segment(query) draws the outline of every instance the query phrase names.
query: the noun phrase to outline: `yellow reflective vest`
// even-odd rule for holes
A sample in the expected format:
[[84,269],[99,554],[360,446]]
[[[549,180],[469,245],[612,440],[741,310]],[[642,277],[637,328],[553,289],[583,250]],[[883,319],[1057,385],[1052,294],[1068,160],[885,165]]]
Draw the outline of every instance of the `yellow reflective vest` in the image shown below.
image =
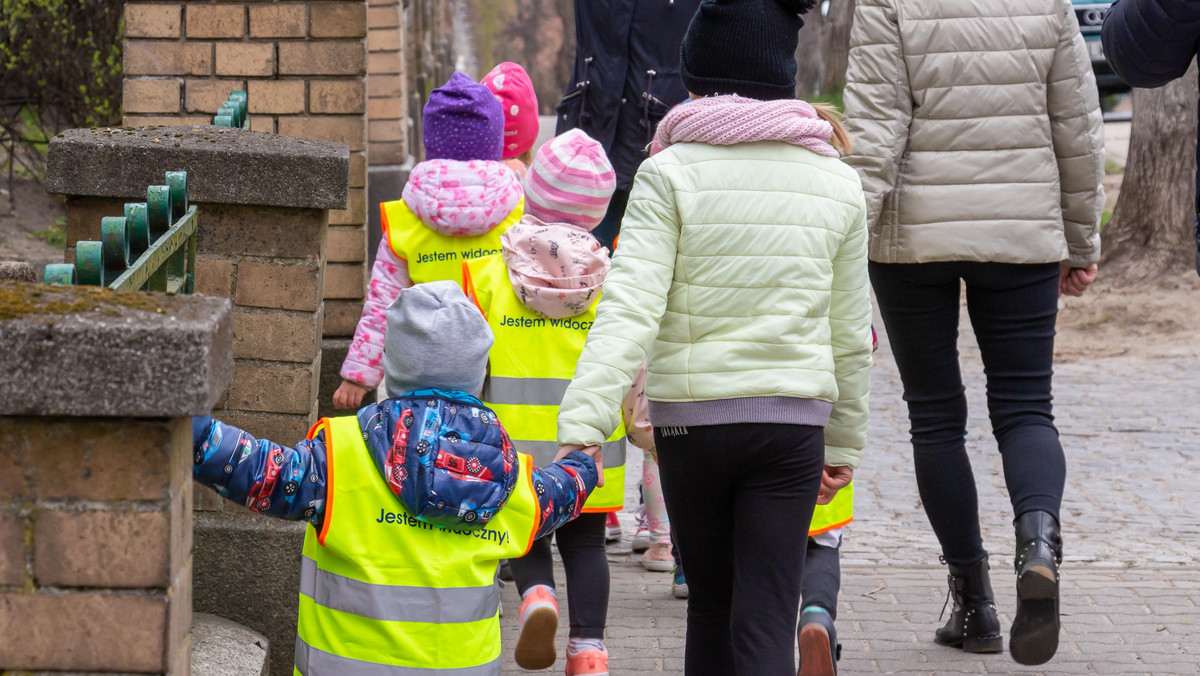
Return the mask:
[[380,475],[365,444],[355,415],[322,420],[310,431],[324,428],[327,453],[328,489],[324,520],[320,533],[309,525],[304,541],[299,602],[299,618],[293,675],[305,676],[421,676],[501,676],[501,646],[495,573],[499,559],[520,557],[528,551],[540,522],[538,503],[532,484],[530,457],[519,453],[520,479],[507,503],[483,529],[443,529],[419,520],[408,513]]
[[810,527],[809,536],[815,535],[836,529],[845,526],[853,520],[853,503],[854,483],[852,482],[837,493],[832,501],[826,505],[818,505],[814,513]]
[[[595,317],[595,301],[585,313],[565,319],[550,319],[532,312],[520,300],[512,288],[502,256],[491,257],[462,264],[463,289],[479,306],[494,334],[494,343],[489,355],[490,369],[481,399],[496,412],[517,449],[530,454],[538,467],[550,464],[558,452],[557,421],[559,404],[574,374],[576,365]],[[604,486],[593,490],[582,512],[614,512],[623,509],[626,443],[624,427],[620,427],[602,446]]]
[[425,224],[400,200],[381,203],[381,218],[384,235],[393,254],[407,262],[408,273],[414,284],[435,281],[460,281],[464,262],[500,253],[500,236],[522,218],[524,199],[500,224],[483,234],[472,236],[453,236],[441,234]]

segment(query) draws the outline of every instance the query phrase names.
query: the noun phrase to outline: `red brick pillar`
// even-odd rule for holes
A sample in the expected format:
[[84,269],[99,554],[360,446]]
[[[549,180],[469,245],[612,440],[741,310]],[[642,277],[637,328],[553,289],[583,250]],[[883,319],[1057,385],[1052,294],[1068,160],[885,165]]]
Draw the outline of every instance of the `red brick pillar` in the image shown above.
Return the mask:
[[0,427],[0,672],[128,672],[182,675],[190,672],[192,545],[191,416],[208,412],[229,381],[231,369],[231,316],[227,300],[0,282]]

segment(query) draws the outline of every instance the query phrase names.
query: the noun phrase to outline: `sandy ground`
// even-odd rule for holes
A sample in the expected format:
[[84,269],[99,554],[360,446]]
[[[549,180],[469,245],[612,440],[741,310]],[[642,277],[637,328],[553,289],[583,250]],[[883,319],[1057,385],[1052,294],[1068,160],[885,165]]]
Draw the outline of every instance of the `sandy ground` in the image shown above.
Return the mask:
[[24,261],[32,264],[39,279],[46,264],[62,262],[64,252],[31,234],[49,229],[56,219],[66,217],[62,198],[47,194],[37,182],[31,179],[17,177],[14,181],[15,206],[11,203],[6,178],[0,179],[0,261]]

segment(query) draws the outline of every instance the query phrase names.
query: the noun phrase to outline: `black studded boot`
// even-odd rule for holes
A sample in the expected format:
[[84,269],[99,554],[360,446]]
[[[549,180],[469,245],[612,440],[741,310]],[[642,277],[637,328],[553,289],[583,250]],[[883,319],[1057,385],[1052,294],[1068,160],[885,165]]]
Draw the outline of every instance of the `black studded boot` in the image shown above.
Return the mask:
[[1059,523],[1051,514],[1043,511],[1034,511],[1023,514],[1014,521],[1016,536],[1017,610],[1010,634],[1010,651],[1014,660],[1024,665],[1037,665],[1045,663],[1053,657],[1058,647],[1060,626],[1059,609],[1059,567],[1062,557],[1062,544]]
[[947,603],[953,601],[952,612],[946,624],[935,632],[935,640],[940,644],[957,647],[968,653],[1000,653],[1003,645],[993,591],[990,583],[988,562],[985,558],[977,562],[962,566],[950,564],[948,577],[949,593]]

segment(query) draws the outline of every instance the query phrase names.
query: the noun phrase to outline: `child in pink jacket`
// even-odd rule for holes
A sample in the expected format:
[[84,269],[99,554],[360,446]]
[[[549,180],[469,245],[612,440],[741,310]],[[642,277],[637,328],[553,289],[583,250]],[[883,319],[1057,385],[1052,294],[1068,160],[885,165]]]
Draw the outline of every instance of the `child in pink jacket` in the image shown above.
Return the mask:
[[523,215],[523,192],[519,177],[501,161],[505,120],[499,101],[487,88],[456,71],[445,85],[433,90],[423,112],[423,143],[427,160],[414,167],[403,190],[403,200],[381,203],[383,237],[372,271],[368,294],[350,349],[340,372],[343,382],[334,395],[335,408],[359,408],[363,395],[381,382],[386,310],[404,289],[419,283],[460,279],[462,262],[500,252],[499,237]]

